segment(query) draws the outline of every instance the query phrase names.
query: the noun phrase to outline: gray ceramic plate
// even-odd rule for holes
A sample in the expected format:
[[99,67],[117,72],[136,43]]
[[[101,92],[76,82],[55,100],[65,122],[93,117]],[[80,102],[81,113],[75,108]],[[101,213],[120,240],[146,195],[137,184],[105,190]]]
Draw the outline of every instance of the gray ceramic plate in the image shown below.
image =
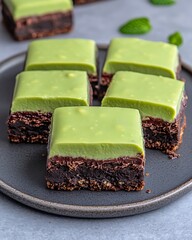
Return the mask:
[[[183,143],[179,151],[181,155],[180,159],[170,160],[160,152],[147,150],[146,155],[147,159],[146,170],[151,176],[146,177],[146,186],[144,190],[140,192],[93,192],[87,191],[59,192],[46,189],[44,180],[46,160],[46,146],[42,145],[20,144],[10,144],[7,139],[6,130],[6,122],[9,112],[14,85],[15,75],[22,70],[25,57],[24,53],[13,57],[1,63],[0,68],[0,157],[0,190],[12,198],[28,206],[47,212],[61,215],[77,217],[100,218],[127,216],[147,212],[161,207],[173,201],[186,193],[192,189],[192,162],[191,158],[192,152],[192,145],[191,141],[192,131],[192,112],[190,109],[192,105],[192,80],[191,82],[192,73],[185,65],[183,68],[183,74],[186,80],[187,86],[187,92],[189,96],[189,100],[187,112],[187,121],[188,125],[184,135]],[[105,56],[105,50],[101,50],[100,55],[101,63]],[[145,193],[150,188],[151,193]]]

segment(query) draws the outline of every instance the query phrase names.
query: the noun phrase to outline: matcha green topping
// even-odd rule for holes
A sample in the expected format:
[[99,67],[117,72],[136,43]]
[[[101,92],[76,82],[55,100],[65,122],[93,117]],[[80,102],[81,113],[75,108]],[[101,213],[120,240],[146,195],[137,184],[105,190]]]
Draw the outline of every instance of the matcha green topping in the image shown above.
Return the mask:
[[182,45],[183,41],[183,37],[182,36],[179,32],[176,32],[172,34],[168,37],[168,42],[171,44],[173,44],[177,46],[178,46]]
[[89,85],[88,78],[86,72],[72,71],[34,71],[28,72],[23,72],[18,75],[16,79],[16,83],[15,87],[13,100],[11,110],[11,112],[26,111],[30,111],[53,112],[55,108],[59,107],[70,106],[89,106]]
[[95,42],[91,40],[79,39],[55,39],[53,40],[41,40],[33,41],[29,46],[25,70],[29,71],[30,70],[76,70],[85,71],[91,74],[95,74],[95,76],[97,72],[96,61],[96,57],[97,51]]
[[67,107],[65,108],[57,108],[54,112],[52,123],[50,138],[50,148],[49,157],[58,156],[81,157],[89,159],[104,160],[128,156],[133,157],[139,154],[144,155],[144,151],[142,131],[140,115],[138,111],[134,109],[90,107]]
[[4,2],[10,11],[14,19],[16,20],[21,18],[33,16],[46,14],[58,12],[64,12],[72,10],[73,8],[72,0],[5,0],[2,2]]
[[176,1],[174,0],[149,0],[152,4],[157,5],[171,5],[176,3]]
[[148,18],[144,17],[140,18],[133,19],[127,22],[120,27],[119,30],[122,34],[143,34],[148,33],[151,29],[152,28],[150,22],[150,20]]
[[116,38],[111,41],[103,71],[104,73],[113,74],[118,71],[130,71],[144,73],[146,74],[159,75],[172,78],[176,78],[176,73],[179,62],[178,55],[178,51],[177,47],[171,44],[160,42],[155,42],[138,39],[132,38]]
[[102,102],[102,106],[107,107],[113,107],[134,108],[139,110],[141,114],[142,118],[147,117],[151,117],[163,119],[165,121],[172,122],[176,117],[180,109],[182,99],[184,90],[184,82],[181,81],[163,77],[143,74],[131,72],[117,72],[114,76],[112,81]]

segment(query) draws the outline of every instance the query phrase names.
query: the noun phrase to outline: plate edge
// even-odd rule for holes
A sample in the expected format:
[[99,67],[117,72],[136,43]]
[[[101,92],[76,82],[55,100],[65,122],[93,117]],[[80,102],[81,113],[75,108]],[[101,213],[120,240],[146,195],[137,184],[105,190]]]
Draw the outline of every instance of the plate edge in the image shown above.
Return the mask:
[[[146,200],[135,203],[118,205],[114,206],[86,206],[70,205],[55,203],[44,200],[31,196],[13,188],[1,180],[0,181],[0,191],[6,195],[19,202],[30,207],[49,213],[65,216],[87,218],[105,218],[120,217],[138,214],[151,211],[162,207],[166,205],[172,201],[172,199],[177,199],[183,195],[189,192],[192,188],[192,178],[190,180],[181,185],[174,189],[164,194],[158,196],[149,200]],[[27,51],[22,51],[24,52],[19,53],[8,58],[0,62],[0,68],[9,61],[14,60],[25,55]],[[192,75],[192,67],[182,61],[182,65],[183,69],[191,73]],[[106,44],[97,44],[98,48],[102,50],[106,49],[108,45]]]

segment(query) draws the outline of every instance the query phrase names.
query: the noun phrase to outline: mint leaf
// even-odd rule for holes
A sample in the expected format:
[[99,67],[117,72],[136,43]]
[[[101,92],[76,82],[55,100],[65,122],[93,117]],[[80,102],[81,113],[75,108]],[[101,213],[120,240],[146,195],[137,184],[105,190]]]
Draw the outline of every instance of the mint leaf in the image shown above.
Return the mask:
[[127,22],[121,26],[120,25],[119,31],[123,34],[144,34],[148,32],[152,29],[150,22],[150,20],[149,19],[145,17],[140,17],[142,18],[136,18],[131,20]]
[[176,3],[176,1],[174,0],[149,0],[152,4],[157,5],[171,5]]
[[177,46],[178,46],[182,45],[183,41],[183,37],[182,36],[179,32],[176,32],[172,34],[168,37],[168,42]]

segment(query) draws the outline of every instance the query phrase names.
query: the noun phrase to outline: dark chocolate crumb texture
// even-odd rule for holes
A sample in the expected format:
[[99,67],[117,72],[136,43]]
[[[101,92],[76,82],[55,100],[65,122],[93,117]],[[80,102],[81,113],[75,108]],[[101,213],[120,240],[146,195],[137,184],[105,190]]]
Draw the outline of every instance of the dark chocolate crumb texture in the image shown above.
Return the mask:
[[144,176],[145,156],[143,144],[143,139],[140,115],[138,111],[133,109],[109,108],[93,107],[95,108],[79,107],[57,108],[54,112],[52,121],[48,152],[46,180],[48,189],[63,190],[87,189],[95,191],[106,190],[113,190],[111,191],[124,190],[129,191],[134,190],[138,191],[143,189],[144,185]]
[[144,185],[144,162],[143,157],[139,155],[133,158],[129,157],[122,157],[117,159],[102,160],[97,161],[84,158],[77,158],[67,157],[55,156],[49,159],[47,165],[47,172],[46,176],[47,182],[47,187],[51,189],[60,190],[73,190],[88,189],[93,191],[108,190],[116,191],[121,190],[131,191],[135,190],[138,191],[143,189]]
[[[2,0],[2,10],[3,20],[7,28],[14,38],[19,41],[44,37],[64,33],[71,31],[73,24],[73,6],[71,0],[61,0],[56,2],[53,0],[44,1],[44,4],[38,0],[29,1],[29,0],[22,1],[16,0]],[[27,3],[30,2],[30,4]]]
[[170,156],[170,158],[174,158],[178,156],[180,156],[175,154],[175,152],[179,147],[182,142],[183,135],[186,125],[186,121],[185,110],[187,101],[187,97],[185,95],[182,100],[180,110],[177,116],[173,122],[168,122],[158,118],[148,117],[144,118],[142,121],[143,130],[144,134],[145,142],[145,146],[148,148],[161,150]]
[[88,106],[92,101],[92,93],[86,72],[76,71],[33,71],[31,72],[23,72],[17,76],[11,111],[8,121],[8,134],[10,141],[18,143],[22,142],[37,143],[47,143],[48,141],[49,130],[52,114],[55,108],[65,106]]
[[30,111],[23,111],[21,112],[17,112],[10,114],[10,116],[8,122],[8,136],[10,141],[16,143],[48,143],[49,129],[51,121],[52,113],[48,112],[48,113]]

